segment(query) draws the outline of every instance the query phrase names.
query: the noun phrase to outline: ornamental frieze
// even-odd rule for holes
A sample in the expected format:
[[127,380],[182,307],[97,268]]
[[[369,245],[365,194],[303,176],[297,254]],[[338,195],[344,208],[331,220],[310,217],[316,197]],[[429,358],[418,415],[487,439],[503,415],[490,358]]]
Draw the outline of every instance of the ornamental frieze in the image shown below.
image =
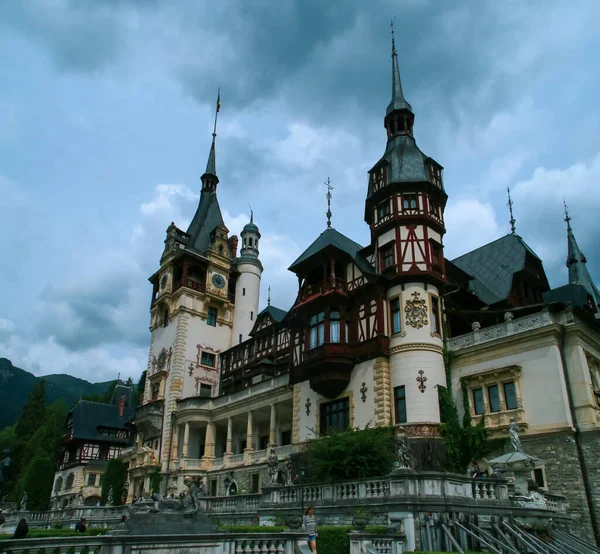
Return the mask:
[[406,302],[405,311],[405,317],[407,324],[415,328],[421,328],[428,324],[427,311],[427,304],[426,300],[421,298],[419,292],[416,291],[412,293],[412,299]]

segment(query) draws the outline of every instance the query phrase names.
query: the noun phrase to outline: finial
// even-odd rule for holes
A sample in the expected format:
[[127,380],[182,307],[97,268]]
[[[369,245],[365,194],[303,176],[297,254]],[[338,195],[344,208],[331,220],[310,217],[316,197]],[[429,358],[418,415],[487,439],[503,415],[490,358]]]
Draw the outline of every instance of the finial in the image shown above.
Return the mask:
[[396,17],[395,17],[390,20],[390,24],[392,39],[392,56],[397,55],[395,44],[394,27],[394,23],[396,19]]
[[251,217],[250,222],[253,223],[253,211],[251,207],[251,205],[249,205],[250,210],[251,214]]
[[268,306],[272,305],[271,304],[271,288],[269,285],[268,290]]
[[329,176],[328,177],[324,184],[326,185],[327,189],[327,196],[326,194],[328,205],[328,210],[326,214],[327,216],[327,229],[331,228],[331,217],[332,215],[330,207],[332,195],[331,192],[334,188],[331,184],[331,182]]
[[563,197],[564,211],[565,215],[565,219],[564,220],[567,224],[568,229],[570,229],[570,223],[571,219],[569,215],[568,207],[566,203],[566,201]]
[[516,225],[516,221],[513,215],[513,203],[510,194],[510,188],[511,187],[507,186],[508,199],[508,203],[507,204],[509,208],[510,215],[510,219],[509,222],[511,226],[511,233],[515,235],[516,228],[515,223]]
[[218,112],[219,114],[221,102],[220,101],[220,86],[218,89],[218,95],[216,107],[215,118],[213,133],[213,141],[216,136],[216,131]]

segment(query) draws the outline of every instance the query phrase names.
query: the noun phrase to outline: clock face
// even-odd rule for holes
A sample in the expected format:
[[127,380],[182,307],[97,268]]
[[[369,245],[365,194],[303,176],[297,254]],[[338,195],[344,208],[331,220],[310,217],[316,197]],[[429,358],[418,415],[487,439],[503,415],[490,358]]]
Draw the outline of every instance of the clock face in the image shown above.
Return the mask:
[[215,287],[219,289],[222,289],[225,285],[225,279],[222,275],[215,273],[212,277],[212,282]]
[[167,276],[165,273],[162,278],[160,284],[161,289],[163,289],[166,287],[167,283]]

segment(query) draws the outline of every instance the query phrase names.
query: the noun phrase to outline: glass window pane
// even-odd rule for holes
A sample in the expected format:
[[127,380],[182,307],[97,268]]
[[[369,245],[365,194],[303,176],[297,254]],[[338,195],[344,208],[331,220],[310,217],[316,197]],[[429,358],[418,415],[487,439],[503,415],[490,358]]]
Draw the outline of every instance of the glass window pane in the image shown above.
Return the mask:
[[482,415],[485,411],[484,403],[483,398],[483,390],[480,388],[473,390],[473,396],[474,410],[476,415]]
[[317,321],[317,316],[315,315],[310,318],[310,325],[315,325]]
[[493,385],[488,387],[488,394],[490,409],[491,412],[500,412],[500,405],[499,390],[497,385]]
[[407,421],[406,407],[405,388],[404,386],[399,386],[394,389],[395,395],[395,405],[396,419],[396,423],[406,423]]
[[340,319],[340,312],[338,311],[331,311],[330,314],[330,320],[333,320]]
[[310,330],[310,339],[309,344],[311,349],[315,348],[317,345],[317,328],[313,326]]
[[324,312],[321,312],[317,314],[317,321],[320,322],[324,321]]
[[399,310],[393,313],[393,333],[397,333],[401,331],[401,315]]
[[330,342],[335,343],[339,343],[340,341],[340,324],[339,320],[337,321],[331,321],[330,326]]
[[317,343],[318,345],[322,345],[324,342],[324,323],[323,325],[322,323],[317,326],[318,334]]
[[518,405],[517,406],[516,388],[514,382],[508,382],[504,384],[504,391],[506,406],[507,410],[517,409]]
[[349,343],[349,326],[347,322],[345,324],[345,338],[347,343]]

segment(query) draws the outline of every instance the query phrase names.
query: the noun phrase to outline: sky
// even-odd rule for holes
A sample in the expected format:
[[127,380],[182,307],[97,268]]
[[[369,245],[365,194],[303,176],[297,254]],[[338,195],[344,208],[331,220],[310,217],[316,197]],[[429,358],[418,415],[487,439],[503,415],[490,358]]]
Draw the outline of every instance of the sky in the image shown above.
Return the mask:
[[217,90],[222,89],[217,142],[218,197],[228,229],[238,235],[252,210],[261,232],[262,308],[271,285],[273,304],[287,310],[296,298],[297,280],[286,268],[326,228],[326,177],[333,181],[333,227],[365,246],[370,232],[363,220],[368,172],[385,150],[384,114],[391,95],[391,44],[389,22],[394,17],[403,90],[416,115],[414,133],[420,149],[443,165],[447,199],[445,253],[449,260],[510,232],[506,188],[511,187],[517,231],[542,259],[552,287],[567,283],[563,197],[569,206],[573,229],[598,285],[600,277],[600,108],[599,104],[600,2],[582,0],[569,4],[552,0],[458,1],[424,0],[250,0],[97,0],[93,2],[62,0],[3,0],[0,17],[0,356],[35,374],[66,373],[95,382],[128,376],[137,379],[148,363],[151,286],[147,279],[157,270],[169,222],[185,230],[196,209],[210,145]]

